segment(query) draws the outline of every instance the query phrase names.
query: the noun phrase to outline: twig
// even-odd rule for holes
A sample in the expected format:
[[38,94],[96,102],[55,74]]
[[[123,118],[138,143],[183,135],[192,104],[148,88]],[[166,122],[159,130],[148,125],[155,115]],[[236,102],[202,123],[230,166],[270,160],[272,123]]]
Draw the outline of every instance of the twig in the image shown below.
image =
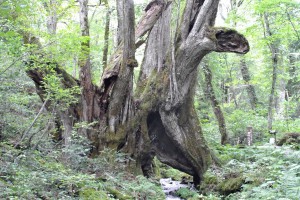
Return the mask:
[[16,64],[16,62],[20,60],[20,58],[24,57],[24,55],[20,57],[19,58],[14,60],[9,66],[2,71],[0,73],[0,77],[10,68]]
[[34,125],[44,109],[47,102],[48,102],[49,98],[47,98],[43,104],[41,108],[33,121],[30,126],[27,130],[23,135],[19,142],[17,142],[17,144],[13,147],[15,148],[19,146],[20,144],[24,139],[30,131]]
[[8,0],[2,0],[4,1],[0,2],[0,6],[6,2]]
[[[35,150],[36,150],[39,143],[46,134],[48,132],[45,130],[41,136],[37,141],[35,145],[34,145],[32,149]],[[28,146],[30,147],[31,144],[29,142]]]
[[300,38],[297,30],[294,24],[291,19],[290,15],[287,9],[287,7],[285,10],[288,20],[290,23],[293,29],[298,40],[300,40]]

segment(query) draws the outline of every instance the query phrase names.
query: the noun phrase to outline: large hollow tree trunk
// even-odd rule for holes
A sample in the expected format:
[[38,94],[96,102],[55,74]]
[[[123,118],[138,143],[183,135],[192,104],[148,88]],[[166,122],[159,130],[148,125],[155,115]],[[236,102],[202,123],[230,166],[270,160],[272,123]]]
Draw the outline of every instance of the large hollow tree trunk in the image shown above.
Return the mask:
[[[160,161],[193,176],[196,184],[200,182],[211,161],[211,154],[203,136],[200,124],[196,114],[193,101],[197,76],[197,68],[203,57],[212,51],[223,52],[234,52],[243,54],[249,52],[249,46],[247,40],[235,31],[225,28],[213,28],[219,1],[215,0],[187,0],[181,23],[176,34],[176,40],[170,36],[171,12],[171,1],[159,0],[153,0],[146,6],[144,14],[135,30],[134,17],[134,7],[133,0],[117,0],[118,20],[118,46],[103,74],[100,88],[90,82],[89,42],[82,43],[82,55],[79,62],[80,70],[80,81],[68,75],[56,62],[53,71],[58,74],[62,74],[62,85],[68,88],[80,85],[82,88],[81,97],[78,103],[70,105],[70,110],[74,112],[68,115],[75,121],[95,122],[91,128],[84,130],[94,147],[91,153],[96,154],[106,147],[110,147],[128,153],[134,160],[129,165],[146,175],[151,175],[152,159],[156,155]],[[148,34],[144,56],[136,92],[133,89],[133,68],[138,66],[134,56],[135,50],[144,41],[140,39],[144,34]],[[45,92],[42,87],[47,71],[32,66],[26,73],[34,80],[42,96]],[[81,28],[83,36],[88,37],[88,29],[86,5],[87,0],[80,0],[81,12]],[[28,63],[37,63],[38,61],[33,58]],[[34,43],[34,41],[28,39],[27,43]]]
[[222,110],[218,101],[215,94],[212,83],[212,73],[208,65],[209,64],[204,63],[202,66],[204,75],[205,75],[205,94],[211,103],[212,108],[214,112],[216,118],[218,122],[219,127],[219,131],[221,135],[221,144],[223,145],[228,144],[228,137],[225,120]]
[[138,85],[139,89],[138,95],[141,110],[137,115],[142,122],[137,129],[139,140],[134,143],[136,147],[142,147],[139,151],[139,157],[136,158],[141,161],[143,171],[151,170],[150,163],[151,158],[155,153],[159,160],[171,166],[194,176],[196,182],[200,181],[203,174],[207,169],[211,160],[210,152],[203,137],[202,131],[195,110],[193,102],[194,92],[197,75],[197,68],[200,62],[205,55],[212,51],[231,51],[241,53],[246,53],[249,49],[248,43],[242,36],[231,30],[227,31],[220,29],[213,28],[214,21],[218,5],[218,1],[187,1],[187,3],[177,37],[174,52],[170,47],[171,41],[169,28],[171,11],[169,6],[163,11],[161,16],[152,29],[149,34],[146,50]]

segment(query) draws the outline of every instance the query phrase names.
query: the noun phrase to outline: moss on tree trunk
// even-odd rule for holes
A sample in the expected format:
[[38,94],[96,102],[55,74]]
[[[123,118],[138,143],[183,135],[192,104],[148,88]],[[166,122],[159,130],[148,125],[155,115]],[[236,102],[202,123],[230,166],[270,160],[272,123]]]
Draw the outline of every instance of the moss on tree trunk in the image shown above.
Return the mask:
[[[213,28],[219,1],[215,0],[204,0],[200,1],[188,0],[182,17],[182,21],[177,30],[176,41],[171,36],[171,1],[161,0],[154,0],[150,2],[135,30],[134,17],[134,5],[132,0],[117,0],[119,21],[118,48],[112,56],[103,74],[100,87],[91,84],[90,77],[89,57],[82,47],[84,58],[80,59],[81,72],[80,81],[69,75],[55,63],[54,72],[62,75],[61,84],[65,87],[82,86],[82,92],[77,103],[69,105],[67,114],[69,121],[61,117],[62,121],[68,122],[68,127],[76,122],[82,122],[93,123],[90,127],[79,130],[89,138],[93,146],[92,153],[95,155],[105,148],[110,147],[127,153],[133,158],[130,164],[135,171],[142,172],[147,176],[152,174],[152,160],[155,155],[162,162],[193,176],[196,184],[200,182],[211,161],[210,151],[203,136],[200,124],[196,114],[193,101],[197,76],[197,68],[203,57],[212,51],[222,52],[227,51],[245,54],[249,49],[248,42],[243,36],[229,29],[219,28]],[[140,44],[140,36],[148,34],[144,56],[136,92],[133,91],[133,68],[137,65],[134,56],[136,43]],[[44,99],[45,91],[43,84],[47,72],[46,68],[37,68],[33,67],[26,71],[34,81],[42,99]],[[86,0],[80,0],[82,20],[82,35],[87,36],[88,32],[86,5]],[[33,59],[29,62],[38,65],[38,61]],[[82,43],[83,47],[87,47],[89,43]],[[28,39],[27,43],[37,42]],[[62,136],[66,139],[67,133]]]

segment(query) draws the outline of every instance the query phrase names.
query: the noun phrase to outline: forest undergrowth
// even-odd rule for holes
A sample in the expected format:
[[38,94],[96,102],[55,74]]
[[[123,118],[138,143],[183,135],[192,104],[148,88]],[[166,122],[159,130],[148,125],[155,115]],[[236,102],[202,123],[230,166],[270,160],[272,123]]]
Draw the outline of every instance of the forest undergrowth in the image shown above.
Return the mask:
[[[7,199],[166,199],[158,179],[170,177],[176,180],[182,179],[185,174],[161,164],[157,164],[156,176],[148,179],[142,176],[136,176],[127,170],[126,165],[130,161],[126,155],[109,149],[104,150],[100,157],[92,159],[86,155],[85,146],[74,140],[73,145],[68,150],[64,149],[58,150],[53,149],[53,143],[49,141],[44,141],[43,145],[37,145],[35,149],[17,149],[5,142],[0,142],[0,199]],[[178,190],[175,194],[184,199],[283,199],[300,199],[300,157],[299,144],[284,146],[280,147],[268,144],[248,147],[242,146],[215,146],[215,152],[223,165],[219,166],[213,165],[206,174],[198,190],[192,190],[184,188]]]

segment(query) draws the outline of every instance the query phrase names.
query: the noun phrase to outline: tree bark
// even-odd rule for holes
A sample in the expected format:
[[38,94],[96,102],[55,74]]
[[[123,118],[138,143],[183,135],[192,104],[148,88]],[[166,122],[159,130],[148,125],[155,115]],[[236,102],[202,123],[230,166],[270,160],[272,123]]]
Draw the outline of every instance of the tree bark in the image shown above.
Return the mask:
[[124,9],[124,5],[122,1],[116,1],[117,17],[118,22],[117,31],[117,45],[115,46],[119,46],[121,44],[123,37],[122,39],[123,31],[123,26],[122,28],[123,20],[123,14],[122,14]]
[[110,24],[110,17],[111,13],[109,5],[107,1],[106,0],[105,4],[107,11],[106,10],[105,25],[104,42],[103,56],[102,61],[103,65],[103,69],[104,71],[107,66],[108,58],[109,41]]
[[[274,99],[275,92],[276,88],[277,77],[278,63],[278,49],[274,41],[269,44],[270,53],[271,51],[272,63],[272,80],[271,89],[269,97],[268,106],[268,130],[272,130],[273,118]],[[267,37],[271,37],[272,35],[271,28],[270,30],[270,25],[267,13],[264,13],[263,17],[264,17],[265,34]]]
[[245,83],[246,85],[247,83],[247,90],[248,96],[250,103],[251,109],[254,110],[256,109],[257,104],[258,100],[256,95],[254,86],[251,84],[250,83],[251,78],[250,75],[248,67],[246,63],[246,61],[244,57],[242,58],[241,59],[241,64],[240,62],[241,72],[242,76]]
[[229,86],[225,86],[225,92],[224,92],[226,96],[227,102],[230,103],[231,103],[231,96],[232,98],[236,109],[237,109],[239,105],[238,104],[238,100],[237,102],[235,91],[235,87],[232,83],[233,78],[232,77],[232,72],[233,68],[229,66],[227,59],[227,57],[228,56],[224,55],[225,62],[228,70],[229,76],[229,78],[225,81],[228,82],[229,82]]
[[203,72],[205,76],[205,86],[206,84],[205,91],[204,91],[207,98],[208,99],[210,100],[212,108],[214,112],[216,118],[218,122],[219,127],[219,131],[221,135],[221,144],[223,145],[228,144],[228,136],[227,132],[225,119],[221,108],[219,103],[216,97],[213,89],[212,80],[212,73],[207,63],[204,63],[202,66]]
[[[287,83],[286,88],[288,92],[288,97],[292,97],[293,95],[297,95],[297,87],[298,83],[297,78],[297,72],[296,67],[297,57],[296,59],[295,55],[290,54],[288,57],[289,62],[289,66],[288,70],[289,74],[289,79]],[[292,48],[291,49],[293,53],[296,50]]]
[[58,2],[55,0],[49,0],[49,2],[45,2],[44,5],[45,8],[48,13],[47,20],[47,25],[48,33],[53,35],[56,34],[57,29],[58,17],[57,12]]
[[[234,52],[243,54],[249,52],[249,44],[243,36],[231,29],[213,27],[219,0],[187,0],[185,9],[182,18],[182,22],[177,31],[175,45],[170,35],[171,9],[171,1],[159,0],[153,0],[146,7],[145,12],[135,30],[134,17],[134,7],[133,0],[117,0],[119,30],[118,35],[118,46],[102,76],[100,87],[93,85],[91,81],[89,54],[89,39],[86,0],[80,0],[80,17],[82,35],[87,39],[81,43],[82,53],[79,59],[80,73],[80,79],[76,80],[64,71],[53,61],[54,72],[62,77],[61,83],[65,87],[81,86],[81,97],[78,103],[72,105],[68,108],[70,119],[77,122],[98,122],[89,129],[85,130],[94,147],[92,151],[95,155],[107,146],[128,153],[133,159],[131,166],[147,175],[151,175],[152,171],[151,165],[152,159],[156,155],[160,161],[193,176],[196,184],[200,182],[211,161],[211,154],[203,136],[200,124],[196,114],[193,101],[197,76],[197,68],[203,57],[212,51],[223,52]],[[138,66],[134,56],[135,50],[143,41],[139,41],[141,36],[148,34],[144,56],[136,92],[133,93],[133,68]],[[43,98],[45,92],[42,87],[44,78],[48,70],[32,67],[26,72],[34,81]],[[33,66],[38,65],[33,56],[29,62]],[[32,39],[28,39],[27,43],[33,43]]]

